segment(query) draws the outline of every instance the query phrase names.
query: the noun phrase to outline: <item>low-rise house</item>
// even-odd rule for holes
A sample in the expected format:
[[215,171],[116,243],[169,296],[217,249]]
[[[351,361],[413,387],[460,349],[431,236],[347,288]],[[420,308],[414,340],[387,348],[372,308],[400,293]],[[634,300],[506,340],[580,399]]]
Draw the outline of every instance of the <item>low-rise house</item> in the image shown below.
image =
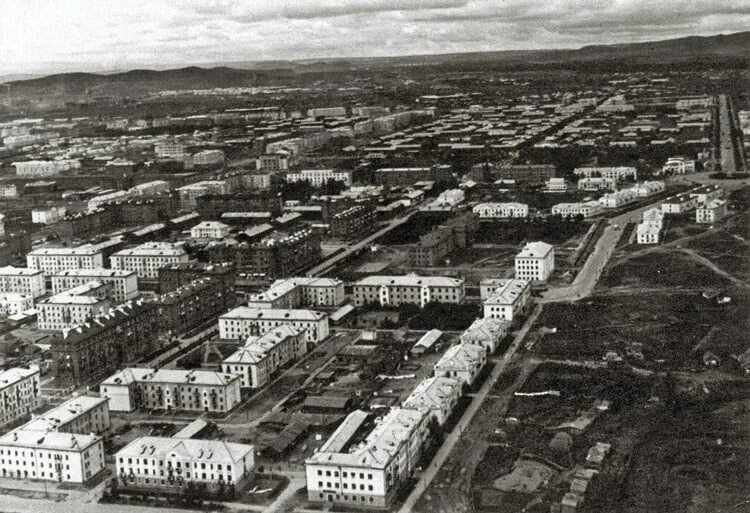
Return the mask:
[[509,322],[501,319],[489,317],[476,319],[470,326],[460,337],[461,343],[470,344],[483,348],[488,354],[494,353],[502,340],[508,333]]
[[436,376],[446,377],[455,379],[466,385],[471,386],[486,364],[487,360],[487,352],[474,345],[461,343],[450,347],[437,363],[435,364],[434,369]]
[[455,408],[462,393],[462,385],[460,381],[452,378],[434,376],[423,380],[418,384],[407,398],[403,401],[402,406],[405,408],[416,409],[425,409],[441,426],[445,424]]

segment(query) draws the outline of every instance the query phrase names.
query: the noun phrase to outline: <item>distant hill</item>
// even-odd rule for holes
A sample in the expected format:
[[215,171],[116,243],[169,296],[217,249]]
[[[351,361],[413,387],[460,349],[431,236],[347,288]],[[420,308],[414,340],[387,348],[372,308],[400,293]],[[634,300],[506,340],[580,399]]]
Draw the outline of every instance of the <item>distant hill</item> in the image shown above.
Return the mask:
[[643,64],[693,62],[748,62],[750,54],[750,31],[732,34],[703,37],[696,36],[652,42],[587,46],[572,50],[551,50],[509,51],[371,58],[314,59],[293,61],[235,62],[216,67],[206,68],[194,66],[169,70],[138,70],[109,74],[79,73],[62,73],[39,78],[6,82],[15,95],[64,95],[70,97],[82,94],[108,96],[132,96],[160,90],[250,86],[267,84],[292,77],[298,73],[339,71],[405,65],[421,65],[432,66],[464,64],[484,64],[532,67],[554,63],[558,65],[591,64],[620,61]]

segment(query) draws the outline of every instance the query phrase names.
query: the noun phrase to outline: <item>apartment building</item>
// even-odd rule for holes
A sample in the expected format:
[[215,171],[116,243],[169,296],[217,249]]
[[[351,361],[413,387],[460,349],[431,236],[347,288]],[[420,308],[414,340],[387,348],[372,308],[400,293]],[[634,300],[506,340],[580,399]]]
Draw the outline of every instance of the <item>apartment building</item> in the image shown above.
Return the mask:
[[330,234],[334,237],[344,240],[348,240],[362,237],[376,231],[378,227],[377,217],[377,213],[371,204],[364,204],[362,205],[356,205],[333,215],[330,220]]
[[503,165],[491,171],[491,175],[494,180],[512,180],[517,183],[534,184],[545,184],[550,179],[556,176],[556,169],[554,165],[544,164],[523,164],[519,165]]
[[604,210],[601,204],[597,201],[588,201],[590,202],[567,203],[561,203],[554,205],[551,209],[551,215],[559,215],[563,217],[572,217],[581,216],[586,219],[601,214]]
[[330,278],[294,277],[275,281],[266,291],[249,296],[247,306],[253,308],[292,309],[303,307],[335,307],[341,305],[345,300],[344,284],[341,280]]
[[39,224],[52,224],[60,221],[66,217],[66,208],[63,206],[52,206],[44,209],[34,209],[31,211],[32,223]]
[[695,160],[679,157],[670,157],[666,162],[662,168],[662,173],[675,174],[695,173]]
[[21,429],[44,432],[79,433],[83,434],[108,435],[111,425],[109,410],[109,402],[107,398],[95,396],[80,395],[72,398],[38,416],[33,417],[29,422],[23,425]]
[[321,312],[311,310],[293,309],[253,308],[240,306],[219,317],[219,335],[221,339],[230,340],[245,339],[251,336],[260,336],[280,326],[286,325],[305,331],[306,340],[316,344],[329,336],[329,325],[328,316]]
[[229,412],[240,403],[240,376],[211,371],[137,368],[133,367],[118,372],[103,381],[100,386],[101,396],[109,398],[110,410],[127,412],[142,408],[152,410],[172,410],[202,412]]
[[42,301],[37,304],[37,327],[41,330],[59,330],[68,329],[83,324],[97,316],[106,313],[109,309],[112,302],[108,299],[112,286],[98,281],[92,281],[62,293],[54,295]]
[[134,363],[159,348],[160,341],[158,337],[160,321],[154,304],[137,301],[122,304],[78,326],[65,330],[51,338],[52,369],[56,379],[62,386],[79,386],[97,383],[113,373],[124,364]]
[[421,236],[418,242],[409,249],[409,256],[413,266],[420,267],[433,267],[445,264],[445,260],[455,249],[464,249],[471,245],[477,229],[477,225],[473,215],[469,213],[452,219],[443,224],[436,226],[429,232]]
[[175,289],[160,295],[152,300],[156,308],[160,326],[159,331],[169,337],[180,335],[211,321],[235,305],[234,285],[216,276],[208,275]]
[[460,337],[461,343],[474,345],[483,349],[489,354],[493,354],[497,349],[501,341],[507,335],[510,324],[508,321],[490,317],[478,318],[464,331]]
[[256,158],[256,170],[275,172],[289,170],[289,157],[287,153],[283,152],[278,152],[271,154],[263,154]]
[[223,223],[216,221],[204,221],[191,228],[190,232],[193,239],[222,239],[229,235],[230,227]]
[[520,316],[524,314],[531,302],[531,281],[523,279],[490,279],[480,281],[480,292],[483,305],[484,317],[498,319],[516,324]]
[[159,269],[159,289],[161,293],[169,292],[191,283],[198,279],[209,277],[215,277],[219,279],[229,287],[234,285],[236,274],[234,268],[231,264],[210,264],[195,262],[190,262],[183,264],[171,264]]
[[335,171],[332,169],[314,169],[310,170],[302,170],[298,172],[291,173],[287,173],[286,177],[286,181],[290,183],[302,181],[306,181],[315,187],[321,187],[331,180],[342,182],[348,187],[352,185],[352,177],[351,172]]
[[438,302],[459,304],[463,302],[465,294],[463,279],[437,276],[420,276],[413,273],[403,276],[370,276],[357,281],[353,286],[354,304],[359,306],[369,303],[378,303],[382,306],[390,305],[395,306],[405,303],[416,304],[423,308],[428,302]]
[[660,193],[666,191],[666,186],[665,182],[661,181],[645,181],[635,185],[631,188],[639,198],[649,197]]
[[516,279],[542,282],[546,282],[553,272],[555,267],[555,260],[554,247],[546,243],[537,241],[526,244],[522,251],[515,258],[515,275]]
[[29,268],[25,268],[6,266],[0,268],[0,291],[8,293],[16,293],[30,296],[34,299],[46,294],[44,273],[40,270]]
[[0,423],[1,427],[23,418],[41,405],[40,369],[33,365],[31,368],[12,368],[0,371]]
[[460,343],[449,348],[434,366],[434,370],[435,376],[455,379],[463,385],[471,386],[474,382],[486,364],[488,356],[486,350],[473,344]]
[[266,385],[280,368],[290,362],[297,360],[307,352],[307,343],[303,329],[287,325],[282,325],[259,336],[252,336],[247,339],[244,346],[222,361],[222,370],[229,374],[237,374],[241,376],[241,387],[246,388],[260,388]]
[[714,223],[724,218],[727,214],[727,201],[722,199],[712,199],[696,208],[696,223],[709,224]]
[[706,203],[719,198],[723,197],[723,189],[717,185],[704,185],[688,191],[689,196],[696,199],[699,204]]
[[193,210],[197,208],[198,202],[198,198],[209,195],[224,195],[229,194],[230,190],[229,183],[224,180],[208,180],[194,183],[183,186],[176,189],[180,199],[180,208],[183,210]]
[[637,191],[631,188],[623,189],[610,193],[608,193],[599,198],[599,202],[605,209],[610,208],[617,208],[636,202],[639,198]]
[[517,203],[478,203],[473,209],[473,213],[478,215],[479,219],[502,218],[527,218],[529,213],[529,208],[527,204]]
[[565,178],[553,177],[547,180],[546,185],[547,190],[552,191],[566,191],[568,188],[568,184]]
[[220,166],[224,164],[225,158],[225,153],[221,150],[216,149],[212,150],[205,150],[192,155],[194,166]]
[[18,187],[14,184],[9,184],[0,184],[0,198],[9,199],[18,197]]
[[617,188],[617,179],[605,177],[591,177],[587,178],[582,178],[578,180],[578,189],[583,190],[590,191],[607,190],[605,189],[614,190]]
[[94,269],[75,269],[63,271],[51,275],[52,294],[60,294],[90,282],[95,281],[111,285],[109,297],[116,305],[138,297],[138,288],[137,275],[135,271],[96,268]]
[[27,268],[35,270],[40,270],[46,275],[56,274],[62,271],[72,269],[92,269],[104,267],[101,249],[91,244],[85,244],[77,247],[49,247],[34,249],[27,254]]
[[462,384],[457,380],[445,377],[434,376],[422,380],[402,403],[403,408],[420,410],[424,410],[442,426],[448,419],[455,408],[462,394]]
[[51,161],[31,160],[33,161],[17,162],[11,163],[11,166],[15,167],[16,175],[20,177],[45,177],[54,176],[70,170],[80,168],[80,162],[76,160],[57,160]]
[[12,292],[0,292],[0,315],[10,316],[19,314],[34,307],[34,298],[29,295]]
[[643,219],[636,229],[638,244],[657,244],[660,242],[663,225],[664,214],[660,208],[656,207],[648,210],[643,213]]
[[183,247],[174,244],[161,242],[148,242],[135,247],[119,251],[110,256],[111,269],[120,270],[135,271],[139,279],[157,279],[160,268],[172,264],[188,263],[189,257]]
[[192,483],[205,485],[210,494],[229,486],[238,491],[253,479],[255,467],[254,446],[215,440],[203,440],[146,436],[135,439],[115,454],[116,474],[124,488],[133,487],[139,489],[147,488],[174,493]]
[[182,159],[187,155],[183,144],[172,141],[165,141],[156,143],[154,150],[157,157],[165,158]]
[[666,214],[683,214],[697,207],[699,203],[697,196],[692,196],[687,193],[682,193],[668,198],[664,200],[661,206],[662,208],[662,212]]
[[384,509],[390,507],[399,490],[412,475],[418,461],[422,447],[428,435],[428,413],[423,410],[400,408],[391,408],[385,415],[375,420],[374,426],[363,439],[360,434],[370,417],[363,410],[356,410],[350,414],[318,451],[308,458],[305,463],[308,499],[315,502],[336,503],[352,507],[375,508]]
[[634,180],[637,180],[637,171],[635,167],[623,166],[616,166],[614,167],[583,167],[574,169],[574,174],[577,176],[581,176],[586,178],[599,177],[614,179],[617,181],[621,181],[627,178]]

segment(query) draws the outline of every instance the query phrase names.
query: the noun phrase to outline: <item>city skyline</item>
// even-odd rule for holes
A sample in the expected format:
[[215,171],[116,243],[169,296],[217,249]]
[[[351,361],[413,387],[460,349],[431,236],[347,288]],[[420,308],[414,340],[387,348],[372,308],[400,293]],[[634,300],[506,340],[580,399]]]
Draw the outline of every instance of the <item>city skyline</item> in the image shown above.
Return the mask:
[[300,60],[320,58],[375,57],[492,51],[577,48],[594,44],[613,44],[738,32],[750,25],[750,6],[730,1],[693,2],[666,1],[656,4],[639,0],[606,2],[593,0],[577,3],[574,11],[566,1],[538,2],[523,0],[379,0],[295,2],[289,1],[256,1],[245,4],[222,1],[140,1],[124,3],[107,0],[82,0],[74,8],[59,0],[40,0],[29,2],[5,0],[0,5],[0,44],[4,49],[0,62],[0,74],[39,74],[72,71],[106,72],[145,67],[161,69],[191,65],[278,60]]

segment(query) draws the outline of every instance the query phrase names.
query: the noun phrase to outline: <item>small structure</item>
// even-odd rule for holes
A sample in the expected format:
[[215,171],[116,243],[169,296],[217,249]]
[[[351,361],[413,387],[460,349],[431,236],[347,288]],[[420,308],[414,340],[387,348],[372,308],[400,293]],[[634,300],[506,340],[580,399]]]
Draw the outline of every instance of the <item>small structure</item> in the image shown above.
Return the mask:
[[414,345],[409,352],[413,355],[420,355],[425,353],[432,349],[432,348],[442,336],[443,332],[437,329],[433,329],[424,334]]
[[611,444],[604,443],[598,442],[597,444],[589,449],[586,459],[586,467],[600,469],[602,465],[605,458],[609,452],[611,448]]

